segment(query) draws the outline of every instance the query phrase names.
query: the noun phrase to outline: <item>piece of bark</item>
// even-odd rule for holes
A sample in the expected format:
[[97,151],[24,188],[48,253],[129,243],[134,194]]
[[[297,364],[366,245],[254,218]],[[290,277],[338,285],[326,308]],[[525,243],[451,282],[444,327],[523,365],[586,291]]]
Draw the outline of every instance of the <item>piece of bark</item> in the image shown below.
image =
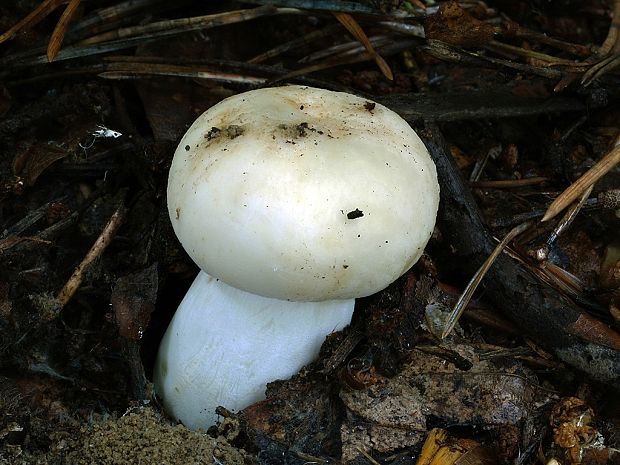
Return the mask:
[[436,94],[423,93],[394,94],[386,96],[377,97],[377,101],[400,114],[403,118],[409,122],[419,121],[423,119],[427,121],[452,121],[504,117],[514,117],[561,112],[585,111],[591,102],[586,102],[587,99],[559,96],[544,97],[534,96],[525,97],[503,90],[488,89],[483,91],[456,92]]
[[[347,409],[347,417],[341,428],[341,435],[343,444],[342,461],[347,464],[356,457],[360,449],[385,453],[420,445],[432,423],[455,425],[474,426],[489,430],[518,425],[521,420],[532,416],[537,381],[531,372],[517,363],[509,367],[498,367],[490,361],[480,361],[473,347],[465,345],[445,345],[437,355],[418,350],[412,352],[408,363],[400,373],[394,377],[381,379],[375,384],[359,390],[343,388],[339,394]],[[451,358],[469,361],[465,370],[445,358],[448,353]]]
[[112,292],[111,301],[123,348],[124,355],[130,370],[130,377],[133,399],[144,400],[148,398],[146,380],[144,369],[140,355],[140,347],[139,343],[150,320],[151,314],[155,307],[158,289],[158,278],[157,263],[136,273],[127,275],[118,279]]
[[[596,379],[620,389],[620,335],[601,322],[588,315],[573,302],[565,297],[557,290],[541,282],[521,264],[502,253],[494,263],[482,283],[485,299],[504,312],[542,346],[551,349],[559,359]],[[453,248],[463,270],[472,275],[491,252],[495,244],[490,234],[484,227],[479,210],[458,169],[449,154],[449,150],[438,127],[428,123],[421,135],[437,167],[441,191],[441,201],[437,221],[445,241]]]

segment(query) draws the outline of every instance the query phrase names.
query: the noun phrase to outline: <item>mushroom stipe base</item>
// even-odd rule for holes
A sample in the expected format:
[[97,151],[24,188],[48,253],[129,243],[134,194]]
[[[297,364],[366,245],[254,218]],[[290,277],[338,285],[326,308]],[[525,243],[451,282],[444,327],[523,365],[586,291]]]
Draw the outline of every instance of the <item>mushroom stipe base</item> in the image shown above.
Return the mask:
[[200,272],[176,312],[161,343],[154,374],[156,391],[168,413],[191,429],[207,428],[218,420],[214,410],[219,404],[230,410],[236,411],[264,398],[266,384],[277,379],[288,379],[317,357],[321,346],[327,335],[348,325],[353,314],[354,299],[299,303],[257,296],[234,288],[204,273]]

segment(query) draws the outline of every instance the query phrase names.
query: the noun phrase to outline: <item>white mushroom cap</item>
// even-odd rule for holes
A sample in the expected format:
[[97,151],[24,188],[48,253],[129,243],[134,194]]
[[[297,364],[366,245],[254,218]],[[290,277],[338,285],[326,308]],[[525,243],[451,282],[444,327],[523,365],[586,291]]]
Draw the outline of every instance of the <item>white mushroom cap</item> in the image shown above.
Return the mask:
[[314,301],[368,296],[384,288],[399,277],[417,261],[433,231],[439,199],[439,189],[434,164],[420,139],[405,121],[386,107],[349,94],[298,86],[254,90],[231,97],[212,107],[197,119],[182,139],[175,153],[169,176],[168,205],[173,227],[181,243],[192,258],[204,271],[234,287],[259,295],[280,299]]

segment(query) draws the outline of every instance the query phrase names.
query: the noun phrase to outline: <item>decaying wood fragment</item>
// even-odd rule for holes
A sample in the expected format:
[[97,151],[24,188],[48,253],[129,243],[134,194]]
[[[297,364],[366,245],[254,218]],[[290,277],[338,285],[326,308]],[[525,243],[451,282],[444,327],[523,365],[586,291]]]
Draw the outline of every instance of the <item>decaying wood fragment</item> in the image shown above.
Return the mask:
[[406,94],[382,96],[377,98],[379,102],[397,112],[410,123],[422,120],[429,121],[452,121],[502,117],[515,117],[560,112],[586,111],[587,103],[577,98],[558,96],[554,96],[546,98],[538,97],[525,97],[516,95],[504,89],[488,89],[483,92],[474,91],[449,93],[445,92],[440,95],[426,94]]
[[472,346],[463,345],[444,346],[444,350],[469,361],[468,368],[464,369],[447,360],[443,355],[414,351],[408,364],[398,375],[361,390],[342,388],[340,396],[348,410],[347,419],[341,428],[343,447],[343,462],[347,463],[359,455],[359,450],[386,452],[419,445],[427,433],[429,423],[436,422],[444,424],[478,426],[488,429],[500,429],[506,426],[511,426],[534,413],[533,400],[536,395],[536,380],[531,372],[518,364],[500,370],[490,361],[480,361]]
[[[574,303],[555,289],[543,283],[518,262],[503,254],[499,256],[489,271],[483,284],[485,299],[504,312],[541,345],[552,350],[559,359],[601,381],[620,388],[620,335],[603,323],[588,325],[589,331],[584,332],[578,322],[593,319]],[[460,173],[449,155],[449,151],[438,127],[428,124],[422,136],[436,164],[442,189],[438,225],[445,239],[455,251],[455,257],[465,272],[473,275],[496,246],[483,224],[479,210]]]

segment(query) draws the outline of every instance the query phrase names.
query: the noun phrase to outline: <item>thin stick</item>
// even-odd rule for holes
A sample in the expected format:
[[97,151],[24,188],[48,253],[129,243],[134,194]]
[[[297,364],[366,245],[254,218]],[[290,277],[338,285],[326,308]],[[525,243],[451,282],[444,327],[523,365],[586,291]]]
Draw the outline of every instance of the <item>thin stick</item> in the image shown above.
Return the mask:
[[511,180],[493,180],[471,181],[469,182],[469,186],[475,188],[493,188],[497,189],[508,188],[514,188],[542,184],[547,182],[548,178],[544,177],[534,177],[530,178],[527,178]]
[[80,264],[76,268],[72,275],[58,294],[56,298],[60,307],[63,308],[72,297],[80,286],[86,272],[91,265],[104,251],[111,242],[114,237],[124,218],[125,210],[125,206],[121,204],[113,214],[100,235],[97,239]]
[[620,163],[620,135],[618,135],[610,152],[606,155],[598,162],[565,190],[551,203],[541,221],[542,222],[550,220],[563,210],[575,200],[588,188],[611,170],[616,164]]
[[463,293],[458,300],[446,321],[441,336],[444,340],[452,331],[481,281],[493,263],[506,246],[517,236],[526,230],[530,226],[530,222],[526,222],[512,229],[497,246],[474,275],[466,287]]

